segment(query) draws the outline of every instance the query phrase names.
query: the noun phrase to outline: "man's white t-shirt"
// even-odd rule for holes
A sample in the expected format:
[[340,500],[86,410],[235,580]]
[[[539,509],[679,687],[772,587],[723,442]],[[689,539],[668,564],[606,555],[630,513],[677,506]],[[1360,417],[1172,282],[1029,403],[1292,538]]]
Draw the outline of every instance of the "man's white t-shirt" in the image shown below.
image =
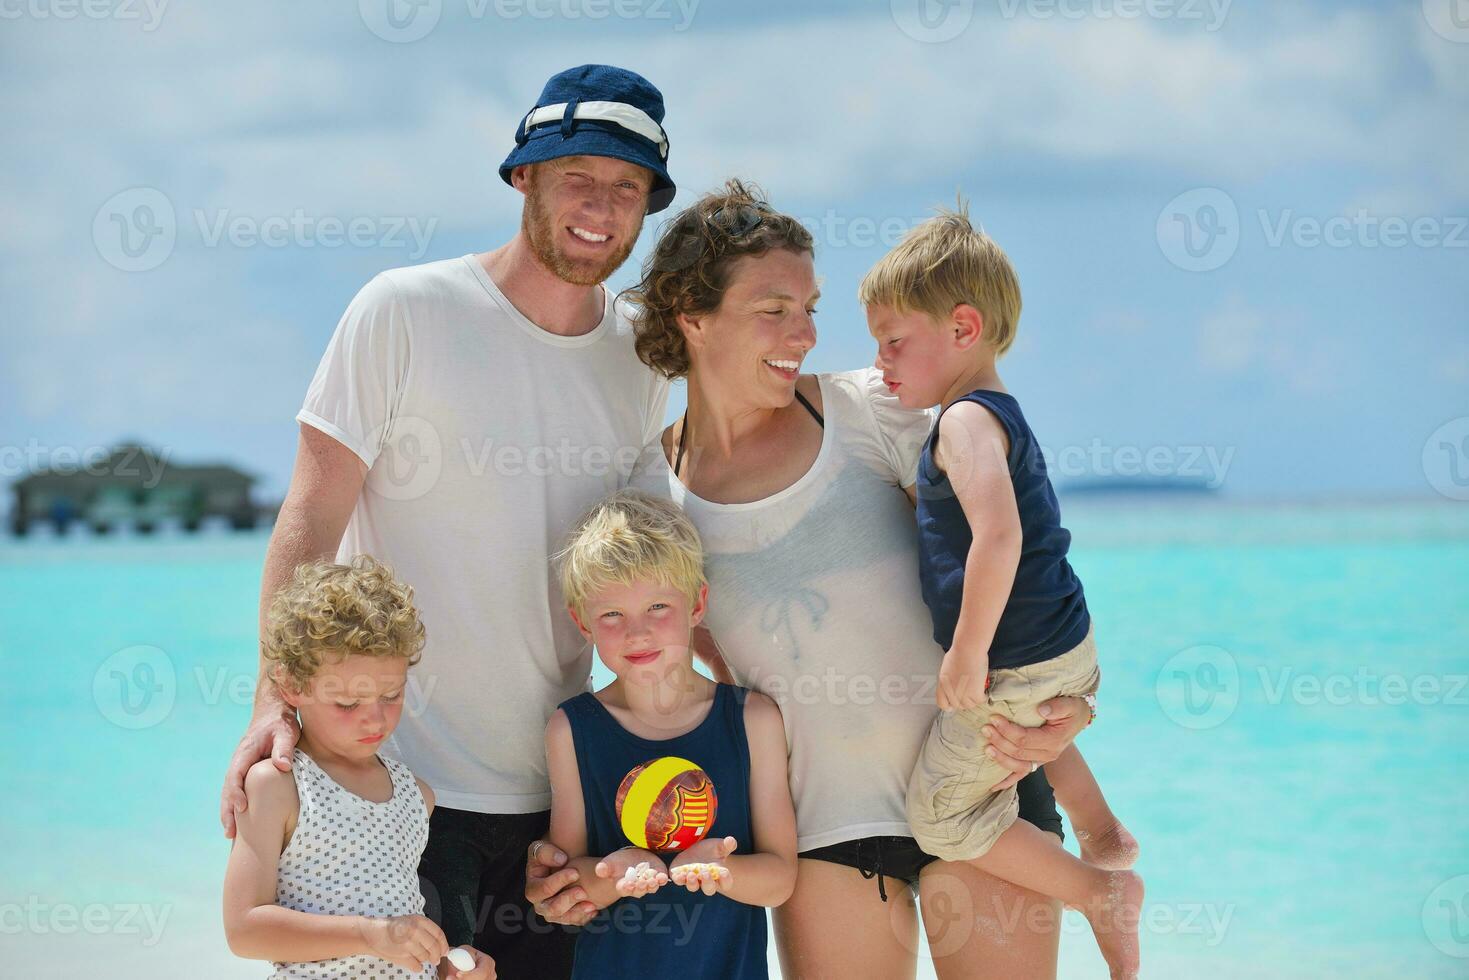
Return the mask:
[[337,439],[370,468],[337,553],[338,562],[364,552],[386,562],[413,591],[428,636],[421,662],[412,669],[402,720],[383,752],[402,761],[433,788],[443,807],[490,813],[524,813],[548,809],[551,802],[542,733],[557,703],[588,689],[592,652],[567,614],[551,559],[580,514],[625,483],[640,448],[661,429],[669,385],[635,357],[631,325],[608,292],[603,320],[590,333],[568,338],[543,331],[512,306],[473,255],[379,273],[351,302],[326,349],[296,419]]

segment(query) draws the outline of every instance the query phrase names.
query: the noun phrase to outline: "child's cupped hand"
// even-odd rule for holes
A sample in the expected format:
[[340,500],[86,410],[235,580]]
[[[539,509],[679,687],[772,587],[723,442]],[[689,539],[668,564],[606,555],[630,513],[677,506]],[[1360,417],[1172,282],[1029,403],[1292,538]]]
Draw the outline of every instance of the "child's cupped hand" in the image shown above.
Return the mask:
[[449,947],[440,926],[423,915],[403,915],[383,918],[367,917],[360,919],[360,928],[369,952],[407,970],[414,972],[421,971],[425,963],[436,963],[447,955]]
[[988,660],[987,654],[960,656],[951,651],[943,658],[938,679],[937,706],[942,710],[961,710],[982,706],[987,702]]
[[655,891],[670,880],[668,869],[664,863],[656,854],[641,848],[627,847],[608,855],[595,866],[597,877],[612,879],[618,894],[625,897],[642,897]]
[[[496,980],[497,974],[493,958],[472,946],[461,946],[454,949],[437,965],[437,976],[442,980]],[[461,952],[469,956],[475,965],[469,970],[460,970],[454,962],[456,952]]]
[[682,851],[670,871],[671,880],[693,892],[702,891],[706,896],[727,890],[733,880],[732,872],[724,863],[725,859],[736,850],[737,843],[734,837],[728,836],[721,838],[712,838],[701,841]]

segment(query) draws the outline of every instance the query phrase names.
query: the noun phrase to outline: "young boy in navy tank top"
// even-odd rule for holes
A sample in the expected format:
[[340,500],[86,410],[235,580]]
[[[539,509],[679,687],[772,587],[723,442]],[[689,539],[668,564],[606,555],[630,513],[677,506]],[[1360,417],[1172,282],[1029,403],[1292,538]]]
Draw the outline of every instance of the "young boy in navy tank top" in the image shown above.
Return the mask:
[[866,274],[859,290],[885,383],[906,408],[939,408],[938,419],[920,457],[916,494],[922,592],[933,617],[936,641],[944,647],[936,717],[908,787],[908,820],[921,849],[945,860],[968,862],[992,875],[1060,900],[1087,915],[1113,977],[1133,977],[1139,969],[1138,921],[1143,895],[1142,879],[1131,871],[1137,844],[1112,814],[1075,746],[1047,767],[1047,775],[1078,830],[1083,859],[1076,859],[1018,816],[1015,788],[994,789],[1012,774],[983,751],[990,721],[996,714],[1028,728],[1044,724],[1038,706],[1058,696],[1085,697],[1092,706],[1100,678],[1092,626],[1081,585],[1066,559],[1069,541],[1035,436],[996,371],[996,361],[1014,340],[1021,304],[1019,282],[1003,250],[972,226],[962,205],[922,224]]
[[[546,725],[546,748],[553,801],[548,838],[570,858],[599,913],[578,934],[572,977],[722,978],[748,980],[767,977],[766,907],[781,905],[794,889],[796,870],[795,818],[787,778],[787,749],[782,716],[774,701],[762,694],[707,679],[693,670],[690,637],[708,603],[702,549],[696,529],[674,504],[634,490],[610,496],[581,519],[558,560],[570,614],[616,679],[604,688],[564,701]],[[648,802],[672,781],[680,786],[683,820],[648,820]]]

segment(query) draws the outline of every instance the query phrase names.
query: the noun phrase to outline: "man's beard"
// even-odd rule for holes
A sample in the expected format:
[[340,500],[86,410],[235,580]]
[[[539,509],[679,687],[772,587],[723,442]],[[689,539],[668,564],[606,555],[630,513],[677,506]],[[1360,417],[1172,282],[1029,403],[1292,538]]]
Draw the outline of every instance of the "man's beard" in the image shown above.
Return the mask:
[[522,222],[522,228],[537,258],[560,279],[568,283],[581,286],[590,286],[602,283],[628,259],[643,225],[640,219],[633,233],[617,245],[615,250],[605,261],[575,260],[566,255],[556,244],[556,230],[533,181],[527,190]]

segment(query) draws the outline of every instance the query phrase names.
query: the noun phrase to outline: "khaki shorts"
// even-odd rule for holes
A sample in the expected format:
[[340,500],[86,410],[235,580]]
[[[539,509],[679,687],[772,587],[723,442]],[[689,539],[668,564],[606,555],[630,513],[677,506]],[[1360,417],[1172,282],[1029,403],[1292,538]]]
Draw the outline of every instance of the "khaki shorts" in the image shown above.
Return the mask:
[[907,814],[911,830],[923,851],[945,860],[969,860],[986,854],[1001,834],[1017,820],[1018,806],[1015,788],[991,793],[990,788],[1012,772],[984,754],[985,739],[980,730],[995,714],[1032,728],[1045,723],[1036,710],[1042,703],[1057,696],[1079,696],[1096,692],[1100,679],[1093,628],[1089,629],[1084,641],[1061,656],[1025,667],[991,671],[987,704],[977,708],[940,712],[931,727],[911,779],[907,796]]

